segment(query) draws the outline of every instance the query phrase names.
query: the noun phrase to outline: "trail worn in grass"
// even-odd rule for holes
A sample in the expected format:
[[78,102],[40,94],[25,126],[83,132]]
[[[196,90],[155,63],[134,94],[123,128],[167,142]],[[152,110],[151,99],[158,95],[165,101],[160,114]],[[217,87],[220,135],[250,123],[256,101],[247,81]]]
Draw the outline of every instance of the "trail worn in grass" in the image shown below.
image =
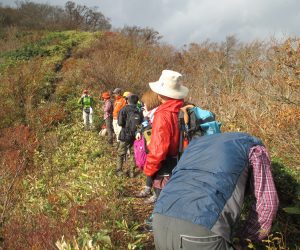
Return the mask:
[[[143,199],[134,198],[134,192],[140,189],[144,183],[142,177],[131,178],[114,176],[116,151],[105,142],[96,132],[83,130],[79,125],[61,125],[54,132],[46,134],[41,149],[35,153],[35,161],[36,169],[23,178],[22,185],[24,190],[22,200],[12,212],[10,221],[5,229],[5,234],[10,234],[14,229],[20,242],[10,243],[9,247],[20,247],[20,243],[25,250],[34,247],[38,249],[53,249],[56,243],[63,249],[72,249],[88,247],[94,247],[100,249],[152,249],[152,236],[144,230],[143,222],[149,215],[152,208],[143,204]],[[14,219],[18,218],[22,223],[17,225]],[[25,246],[22,240],[28,243]]]
[[[8,215],[6,223],[3,229],[4,244],[7,249],[58,249],[101,249],[153,249],[153,235],[147,232],[144,222],[154,208],[150,205],[144,205],[144,199],[135,198],[134,194],[142,188],[145,183],[145,177],[137,172],[135,179],[124,176],[118,177],[114,174],[117,154],[116,149],[108,145],[105,138],[101,137],[94,131],[84,131],[78,123],[74,125],[60,125],[55,129],[43,135],[42,142],[34,157],[34,169],[29,170],[27,174],[20,179],[19,187],[22,198]],[[281,207],[273,228],[273,232],[282,232],[273,234],[259,246],[252,246],[258,249],[277,249],[277,246],[284,247],[291,249],[289,242],[298,242],[296,235],[299,231],[296,217],[285,213],[282,208],[291,203],[290,199],[295,196],[296,188],[296,182],[289,181],[288,177],[278,165],[274,163],[274,174],[281,200]],[[285,186],[285,191],[281,188]]]

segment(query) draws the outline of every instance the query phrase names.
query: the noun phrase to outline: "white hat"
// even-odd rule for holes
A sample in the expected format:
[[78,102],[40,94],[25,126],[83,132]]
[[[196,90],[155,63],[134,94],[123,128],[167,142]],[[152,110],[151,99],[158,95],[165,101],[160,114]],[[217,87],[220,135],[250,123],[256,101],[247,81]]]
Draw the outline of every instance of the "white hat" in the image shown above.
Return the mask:
[[182,75],[180,73],[170,70],[163,70],[161,75],[158,81],[149,83],[151,90],[158,94],[171,98],[176,99],[182,99],[187,96],[188,92],[189,92],[188,88],[182,85],[181,82]]

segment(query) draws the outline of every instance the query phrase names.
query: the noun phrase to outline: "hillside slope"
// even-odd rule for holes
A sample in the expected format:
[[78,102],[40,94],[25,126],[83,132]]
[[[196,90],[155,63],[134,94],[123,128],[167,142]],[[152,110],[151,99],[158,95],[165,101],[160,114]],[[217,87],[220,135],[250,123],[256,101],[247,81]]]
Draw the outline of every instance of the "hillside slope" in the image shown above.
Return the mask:
[[[118,87],[141,94],[147,87],[147,83],[158,77],[162,69],[169,68],[182,72],[191,91],[189,100],[215,112],[222,125],[223,131],[243,131],[251,133],[263,139],[272,154],[273,170],[281,204],[279,213],[272,232],[280,232],[283,236],[274,234],[260,248],[265,249],[268,245],[273,249],[281,247],[293,249],[300,245],[299,240],[299,184],[300,115],[299,94],[300,79],[298,72],[300,48],[291,52],[288,41],[277,46],[271,54],[271,47],[264,49],[262,44],[235,45],[234,49],[223,44],[192,44],[183,51],[177,51],[171,46],[148,42],[143,36],[129,37],[123,34],[111,32],[79,32],[75,31],[55,32],[26,32],[10,28],[0,40],[0,62],[2,107],[0,111],[0,247],[7,249],[55,249],[55,243],[69,245],[71,249],[82,248],[91,244],[100,249],[153,249],[152,236],[144,230],[144,223],[152,208],[143,204],[143,200],[134,198],[134,192],[143,185],[143,175],[130,179],[125,177],[117,178],[113,173],[116,155],[115,149],[110,148],[97,133],[103,123],[100,96],[101,92]],[[95,131],[83,131],[81,124],[81,111],[76,102],[85,88],[89,89],[97,103],[95,110]]]
[[150,235],[143,233],[141,229],[143,221],[147,216],[147,207],[141,210],[146,211],[142,215],[140,209],[132,203],[141,203],[139,199],[132,198],[134,193],[129,191],[130,186],[134,185],[138,189],[140,181],[117,177],[113,173],[115,164],[113,160],[117,153],[95,132],[87,132],[82,129],[81,122],[73,125],[59,125],[43,143],[49,143],[48,147],[52,147],[51,152],[43,150],[35,152],[34,161],[36,168],[34,172],[26,174],[21,180],[22,192],[22,201],[18,203],[10,214],[10,224],[4,228],[3,234],[5,241],[5,248],[10,249],[52,249],[55,242],[61,240],[63,236],[65,241],[74,247],[77,243],[81,248],[91,241],[94,246],[99,245],[100,249],[109,248],[127,249],[127,245],[138,246],[146,244]]

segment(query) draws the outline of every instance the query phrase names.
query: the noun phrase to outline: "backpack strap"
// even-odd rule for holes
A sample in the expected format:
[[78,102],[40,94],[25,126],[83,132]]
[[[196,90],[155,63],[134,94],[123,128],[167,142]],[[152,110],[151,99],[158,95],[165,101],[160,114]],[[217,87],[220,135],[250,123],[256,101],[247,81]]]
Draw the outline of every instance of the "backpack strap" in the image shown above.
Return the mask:
[[190,128],[189,127],[189,116],[188,109],[189,109],[195,106],[193,105],[186,105],[180,109],[178,118],[179,122],[179,144],[178,155],[178,159],[180,158],[184,150],[186,141],[187,142],[189,142],[190,137],[189,139],[188,133]]
[[83,97],[82,95],[78,103],[82,105],[83,107]]
[[185,106],[180,109],[183,113],[183,118],[186,131],[188,132],[189,128],[188,126],[189,122],[189,116],[188,109],[195,107],[194,106],[194,105],[187,105]]
[[183,152],[183,148],[184,134],[185,127],[184,118],[184,113],[181,109],[179,112],[178,120],[179,124],[179,142],[178,155],[178,159],[180,158]]

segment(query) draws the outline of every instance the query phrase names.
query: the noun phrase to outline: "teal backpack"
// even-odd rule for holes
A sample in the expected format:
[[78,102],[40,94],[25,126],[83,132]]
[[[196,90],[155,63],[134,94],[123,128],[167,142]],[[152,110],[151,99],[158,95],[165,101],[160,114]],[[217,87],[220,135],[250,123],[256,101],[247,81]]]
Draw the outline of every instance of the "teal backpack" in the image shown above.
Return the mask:
[[183,107],[179,113],[179,122],[180,136],[179,151],[179,155],[181,155],[187,145],[194,137],[199,136],[203,136],[212,135],[217,133],[221,133],[221,122],[216,121],[214,113],[208,110],[200,109],[202,108],[192,105],[188,105]]
[[200,130],[203,136],[204,135],[210,135],[218,133],[221,133],[220,126],[221,128],[221,123],[217,122],[215,119],[215,114],[210,111],[201,109],[200,107],[193,107],[190,111],[190,117],[194,115],[191,113],[194,113],[196,118],[195,120],[195,124],[190,123],[191,129],[192,129],[198,130],[198,126],[200,126]]

